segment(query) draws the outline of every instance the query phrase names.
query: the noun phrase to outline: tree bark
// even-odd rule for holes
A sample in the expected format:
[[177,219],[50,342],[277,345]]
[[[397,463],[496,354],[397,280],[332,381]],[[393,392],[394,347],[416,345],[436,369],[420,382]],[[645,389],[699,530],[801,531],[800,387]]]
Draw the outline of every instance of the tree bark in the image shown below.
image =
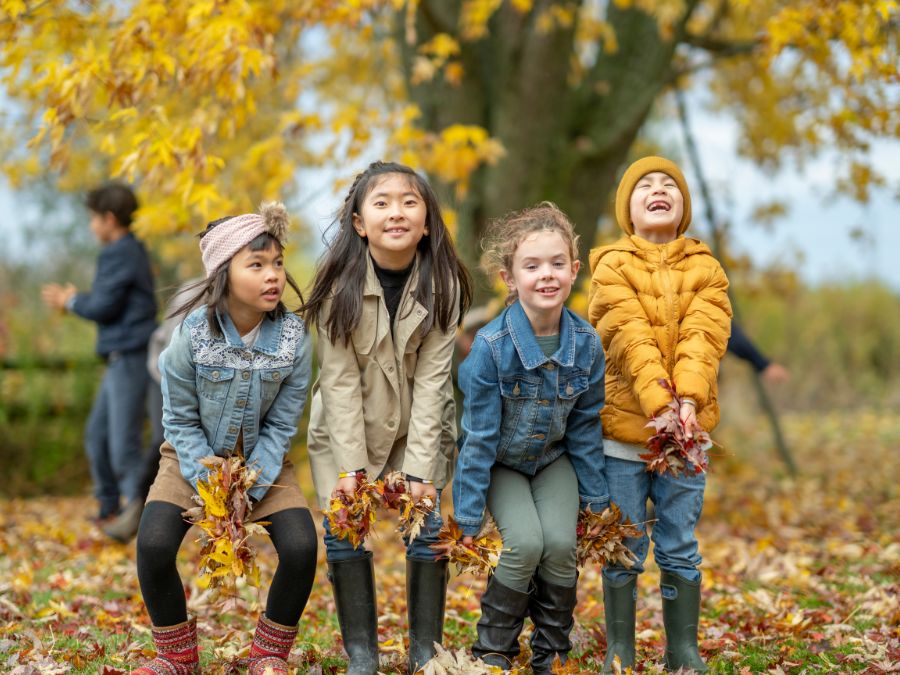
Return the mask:
[[408,86],[412,98],[423,110],[423,127],[436,132],[453,123],[481,125],[503,144],[507,154],[495,165],[484,167],[472,178],[470,192],[461,200],[455,199],[446,185],[437,185],[444,199],[458,210],[457,244],[468,265],[477,263],[479,241],[489,219],[546,200],[554,201],[571,217],[581,238],[582,258],[585,262],[622,165],[628,160],[630,148],[656,100],[672,80],[673,58],[684,24],[697,1],[688,2],[684,17],[669,40],[661,38],[656,20],[636,9],[620,9],[610,2],[606,18],[615,31],[619,50],[609,54],[602,52],[580,82],[572,83],[571,64],[576,55],[575,26],[557,26],[547,32],[538,29],[536,17],[551,4],[573,7],[581,3],[535,0],[532,11],[522,15],[505,2],[490,20],[488,36],[476,41],[464,41],[456,34],[461,4],[460,0],[422,0],[416,19],[416,45],[404,45],[403,60],[409,76],[416,47],[442,32],[448,32],[460,42],[464,79],[456,88],[438,76],[430,82]]

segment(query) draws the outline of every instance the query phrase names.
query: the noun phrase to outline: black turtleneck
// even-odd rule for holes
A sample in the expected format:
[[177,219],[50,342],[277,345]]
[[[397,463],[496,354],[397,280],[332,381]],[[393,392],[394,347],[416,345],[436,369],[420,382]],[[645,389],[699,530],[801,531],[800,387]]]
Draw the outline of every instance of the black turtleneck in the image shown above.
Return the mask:
[[383,269],[373,260],[373,267],[383,290],[384,300],[390,316],[391,327],[393,327],[395,316],[400,304],[402,293],[413,267],[415,261],[413,260],[408,267],[402,270],[393,270]]

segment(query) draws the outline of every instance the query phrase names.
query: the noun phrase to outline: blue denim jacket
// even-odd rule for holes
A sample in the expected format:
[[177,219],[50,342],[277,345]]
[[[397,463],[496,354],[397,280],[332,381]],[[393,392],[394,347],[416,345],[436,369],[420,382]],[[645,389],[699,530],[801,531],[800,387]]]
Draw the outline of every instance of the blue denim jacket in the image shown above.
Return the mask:
[[298,316],[289,313],[276,320],[264,318],[255,345],[246,348],[228,314],[217,314],[223,337],[215,337],[207,324],[205,306],[191,312],[175,332],[169,345],[160,356],[159,363],[162,376],[163,418],[166,439],[176,450],[183,476],[196,489],[197,480],[209,472],[198,460],[212,454],[226,456],[235,449],[239,432],[243,429],[243,451],[248,464],[261,470],[256,485],[248,491],[252,498],[261,499],[278,476],[305,403],[311,375],[311,344],[304,322]]
[[605,476],[600,411],[604,404],[604,356],[601,342],[593,327],[567,309],[563,309],[560,324],[560,348],[553,356],[546,357],[536,341],[529,319],[517,301],[478,332],[469,355],[460,366],[460,387],[465,397],[456,474],[453,485],[454,515],[465,534],[474,536],[481,527],[492,465],[499,463],[531,477],[564,453],[568,454],[578,478],[581,506],[597,511],[608,506],[608,490]]

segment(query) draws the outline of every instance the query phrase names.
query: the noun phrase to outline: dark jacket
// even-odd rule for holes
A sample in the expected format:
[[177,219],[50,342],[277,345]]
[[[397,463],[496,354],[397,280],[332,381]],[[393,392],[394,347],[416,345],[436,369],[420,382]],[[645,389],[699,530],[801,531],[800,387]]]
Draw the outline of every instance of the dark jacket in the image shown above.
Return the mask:
[[98,324],[97,354],[105,357],[114,351],[125,352],[146,349],[150,337],[157,325],[156,320],[157,307],[154,295],[154,284],[148,255],[144,246],[131,232],[117,240],[105,246],[99,256],[91,291],[77,294],[70,308],[73,313]]

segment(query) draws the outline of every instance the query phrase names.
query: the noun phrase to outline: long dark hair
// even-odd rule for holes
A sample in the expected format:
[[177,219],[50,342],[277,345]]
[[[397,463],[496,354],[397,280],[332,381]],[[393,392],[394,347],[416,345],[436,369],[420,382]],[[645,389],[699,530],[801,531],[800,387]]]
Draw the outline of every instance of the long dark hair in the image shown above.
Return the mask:
[[[169,314],[166,318],[186,315],[201,304],[206,304],[206,318],[212,334],[217,337],[222,337],[222,332],[216,316],[217,312],[226,313],[229,282],[228,272],[231,258],[221,264],[212,275],[186,287],[183,292],[191,294],[189,299]],[[262,251],[274,246],[279,252],[283,252],[283,247],[280,241],[268,232],[264,232],[256,237],[247,245],[251,251]],[[275,320],[289,311],[280,299],[278,305],[266,313],[269,318]],[[290,273],[285,270],[286,282],[297,294],[302,305],[303,301],[302,292]],[[234,217],[228,216],[208,223],[204,231],[197,236],[202,239],[216,226]]]
[[[360,236],[353,226],[353,215],[361,213],[363,200],[373,188],[378,177],[390,174],[400,174],[406,177],[425,203],[427,234],[418,242],[419,276],[414,298],[429,311],[420,329],[424,336],[436,322],[442,331],[450,330],[457,288],[459,293],[459,325],[472,300],[472,284],[470,275],[458,257],[444,222],[436,195],[426,180],[409,167],[398,163],[376,161],[357,175],[329,231],[336,228],[337,232],[330,242],[325,234],[327,249],[318,265],[309,299],[299,310],[309,324],[324,328],[333,344],[341,341],[347,346],[361,318],[363,294],[367,270],[368,239]],[[324,304],[329,298],[333,300],[328,315],[323,317]]]

